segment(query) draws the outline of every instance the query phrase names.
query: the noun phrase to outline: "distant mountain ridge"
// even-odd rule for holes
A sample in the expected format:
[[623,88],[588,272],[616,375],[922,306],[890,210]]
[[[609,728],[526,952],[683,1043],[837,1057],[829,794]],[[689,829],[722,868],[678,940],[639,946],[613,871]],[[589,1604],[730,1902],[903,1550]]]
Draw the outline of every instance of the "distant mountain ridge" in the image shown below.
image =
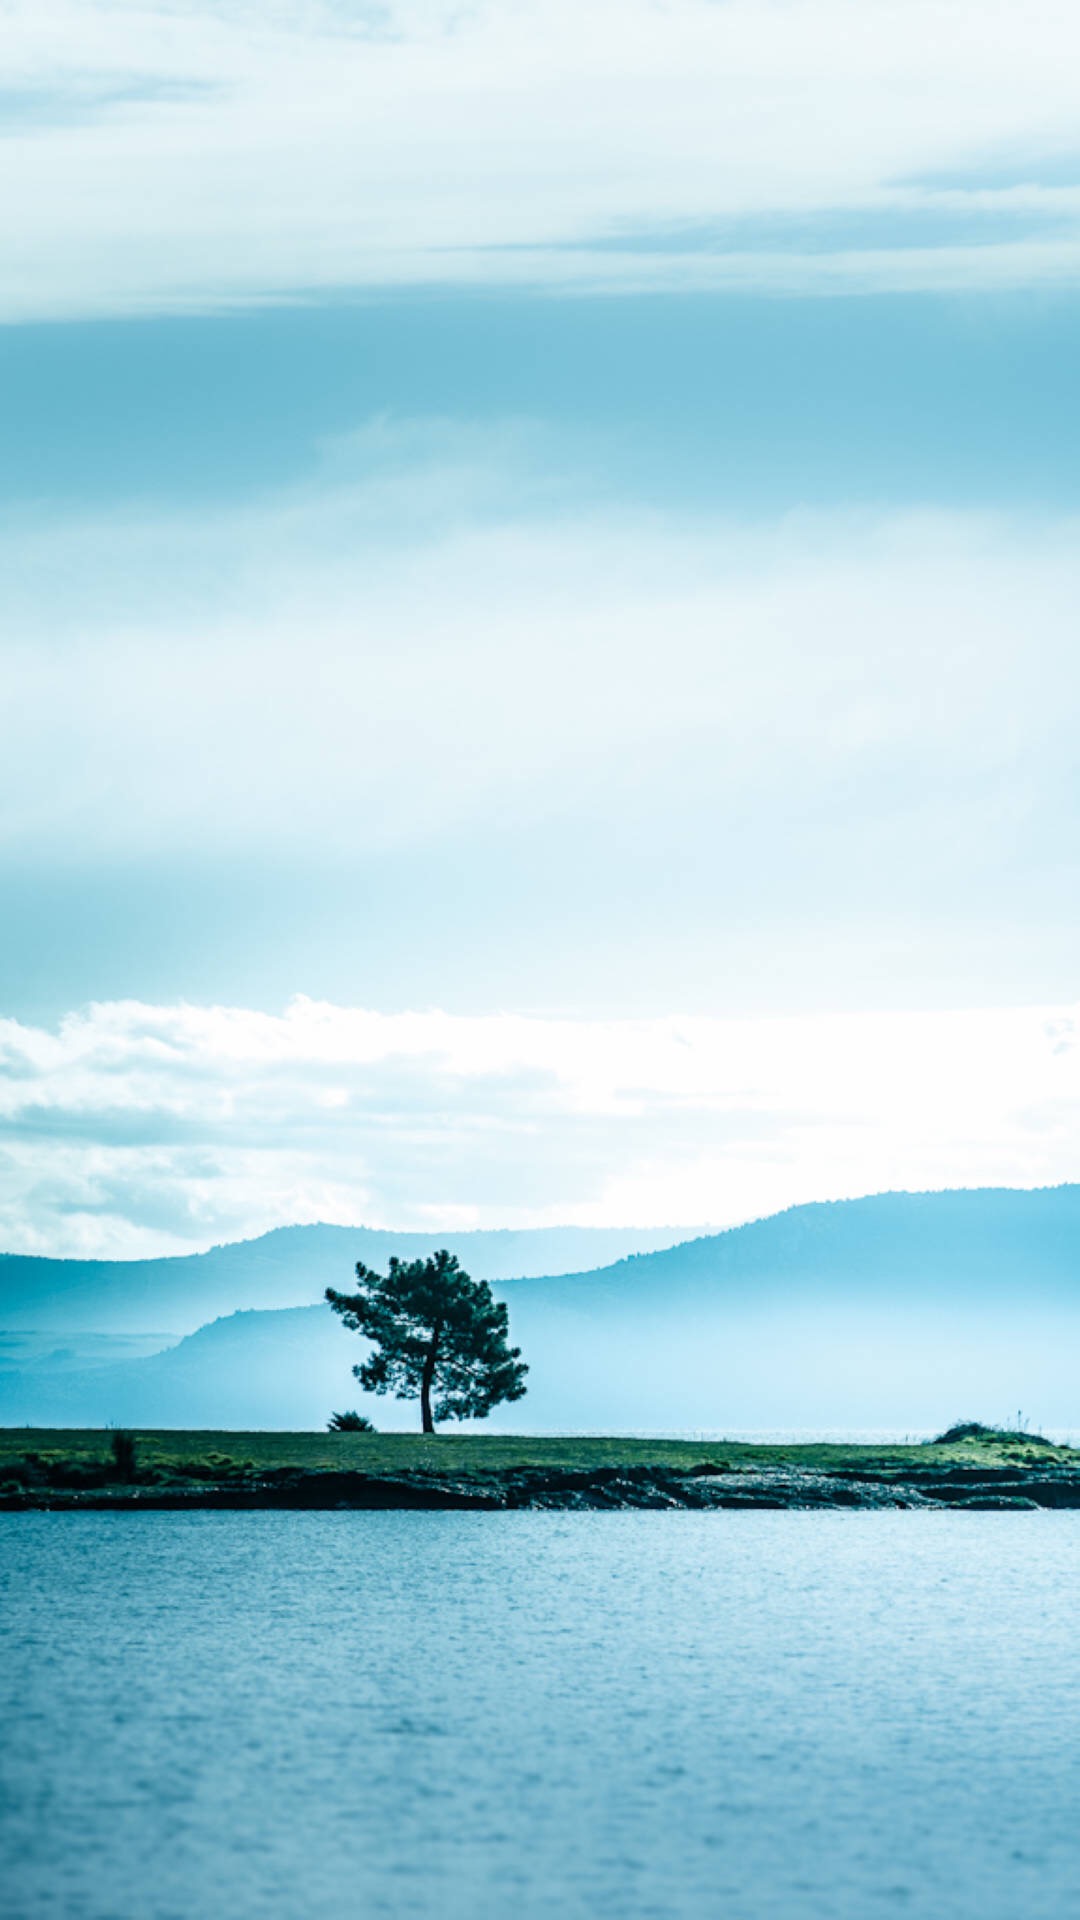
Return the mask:
[[[760,1297],[789,1292],[792,1279],[804,1287],[826,1281],[833,1293],[848,1289],[865,1300],[868,1293],[899,1285],[908,1293],[934,1294],[945,1286],[953,1300],[964,1290],[978,1294],[1038,1290],[1080,1302],[1080,1183],[1037,1189],[985,1188],[885,1193],[848,1200],[806,1203],[751,1222],[653,1251],[632,1254],[604,1269],[544,1277],[544,1298],[570,1306],[616,1296],[624,1308],[661,1290],[667,1299],[751,1284]],[[507,1299],[524,1301],[535,1289],[530,1279],[516,1281]]]
[[[964,1416],[1005,1420],[1019,1408],[1058,1429],[1080,1429],[1080,1185],[1038,1190],[992,1189],[880,1196],[799,1207],[741,1227],[628,1257],[600,1269],[494,1280],[530,1369],[528,1398],[492,1419],[492,1430],[688,1431],[725,1428],[930,1428]],[[7,1423],[296,1428],[321,1426],[332,1409],[359,1406],[383,1429],[414,1424],[413,1407],[362,1396],[349,1371],[364,1349],[323,1306],[225,1312],[166,1351],[104,1363],[100,1341],[82,1362],[67,1335],[0,1340],[0,1421]]]
[[696,1227],[625,1229],[564,1227],[431,1232],[425,1233],[318,1224],[275,1229],[254,1239],[217,1246],[203,1253],[127,1261],[61,1259],[15,1254],[0,1254],[0,1330],[13,1331],[59,1327],[106,1332],[152,1331],[180,1336],[223,1314],[240,1309],[288,1308],[318,1302],[327,1284],[346,1285],[357,1260],[379,1267],[394,1254],[401,1258],[423,1257],[444,1245],[455,1251],[470,1274],[490,1280],[600,1266],[633,1251],[661,1248],[702,1231]]

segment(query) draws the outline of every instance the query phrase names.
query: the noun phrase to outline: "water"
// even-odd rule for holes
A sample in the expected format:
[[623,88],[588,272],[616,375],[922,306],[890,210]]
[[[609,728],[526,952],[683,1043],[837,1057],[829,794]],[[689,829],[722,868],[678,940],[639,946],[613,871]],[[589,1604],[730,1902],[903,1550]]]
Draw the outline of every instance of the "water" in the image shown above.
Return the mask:
[[1080,1514],[649,1513],[0,1515],[0,1907],[8,1920],[324,1920],[373,1915],[529,1920],[547,1915],[768,1920],[904,1915],[924,1920],[1072,1920],[1080,1908],[1080,1664],[1075,1643]]

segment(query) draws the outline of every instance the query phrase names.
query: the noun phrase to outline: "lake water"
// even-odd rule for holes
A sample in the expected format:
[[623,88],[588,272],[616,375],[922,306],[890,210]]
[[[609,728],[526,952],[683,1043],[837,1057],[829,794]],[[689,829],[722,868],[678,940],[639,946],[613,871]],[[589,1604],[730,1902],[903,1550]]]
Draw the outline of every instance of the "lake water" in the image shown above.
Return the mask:
[[1072,1920],[1080,1910],[1080,1514],[895,1513],[340,1514],[0,1515],[0,1908],[8,1920],[340,1920],[377,1915],[525,1920],[554,1915],[747,1920],[900,1915],[932,1920]]

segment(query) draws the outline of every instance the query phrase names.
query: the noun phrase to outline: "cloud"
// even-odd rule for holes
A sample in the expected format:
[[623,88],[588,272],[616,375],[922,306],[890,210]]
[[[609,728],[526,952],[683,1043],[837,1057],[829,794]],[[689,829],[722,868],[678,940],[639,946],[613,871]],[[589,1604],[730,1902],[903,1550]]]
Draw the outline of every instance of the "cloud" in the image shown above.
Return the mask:
[[110,1255],[182,1250],[311,1218],[389,1226],[730,1223],[806,1199],[852,1195],[889,1187],[1054,1183],[1073,1176],[1080,1103],[1080,1008],[994,1009],[963,1013],[835,1015],[779,1019],[560,1020],[516,1015],[454,1016],[435,1010],[386,1014],[297,998],[279,1015],[232,1007],[97,1004],[50,1029],[0,1021],[0,1243],[9,1250]]
[[[529,284],[552,289],[761,286],[778,292],[1043,284],[1077,279],[1077,189],[1061,162],[1075,150],[1080,40],[1075,10],[1060,0],[995,11],[992,30],[976,0],[772,0],[671,0],[601,0],[584,11],[565,0],[525,0],[460,9],[402,0],[374,10],[302,1],[266,7],[17,0],[5,10],[4,140],[10,189],[0,209],[6,319],[188,309],[350,288],[428,283]],[[947,233],[921,249],[903,239],[912,215],[968,217],[970,242]],[[864,215],[869,234],[854,248],[833,244],[812,223],[840,212]],[[769,223],[778,215],[799,216],[808,234],[771,248]],[[1017,231],[990,241],[982,229],[988,209],[1014,221]],[[725,225],[761,218],[763,233],[726,234]]]
[[[5,617],[0,852],[4,882],[28,907],[11,913],[5,952],[8,1009],[49,1017],[86,995],[203,996],[277,1005],[296,988],[369,1002],[637,1011],[765,1006],[804,1007],[1058,999],[1074,980],[1078,547],[1072,518],[918,510],[801,510],[768,519],[613,502],[587,447],[518,419],[460,431],[440,420],[376,423],[329,446],[308,483],[238,505],[22,514],[0,542]],[[30,884],[55,905],[38,914]]]
[[28,521],[0,546],[9,635],[5,648],[6,753],[0,775],[4,850],[18,859],[126,859],[146,854],[340,858],[455,846],[463,862],[488,831],[623,833],[646,857],[738,840],[748,869],[848,874],[854,897],[919,876],[932,893],[943,869],[999,873],[1021,847],[1051,866],[1074,833],[1068,787],[1077,678],[1074,632],[1080,573],[1073,521],[939,512],[798,512],[760,523],[612,506],[534,456],[532,430],[520,423],[455,438],[439,424],[355,439],[309,487],[241,508]]

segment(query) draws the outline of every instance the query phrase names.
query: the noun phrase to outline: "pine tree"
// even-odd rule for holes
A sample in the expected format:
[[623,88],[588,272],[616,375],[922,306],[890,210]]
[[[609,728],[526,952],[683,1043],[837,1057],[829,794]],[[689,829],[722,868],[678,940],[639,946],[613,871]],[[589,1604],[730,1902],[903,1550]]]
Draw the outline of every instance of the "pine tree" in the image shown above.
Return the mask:
[[372,1341],[375,1351],[351,1370],[365,1391],[421,1400],[422,1432],[435,1433],[435,1420],[485,1418],[498,1403],[524,1397],[526,1366],[520,1359],[520,1350],[507,1345],[508,1319],[506,1306],[495,1302],[488,1283],[471,1279],[451,1253],[442,1249],[426,1260],[403,1261],[392,1256],[385,1276],[357,1262],[358,1292],[348,1295],[327,1287],[325,1298],[347,1327]]

